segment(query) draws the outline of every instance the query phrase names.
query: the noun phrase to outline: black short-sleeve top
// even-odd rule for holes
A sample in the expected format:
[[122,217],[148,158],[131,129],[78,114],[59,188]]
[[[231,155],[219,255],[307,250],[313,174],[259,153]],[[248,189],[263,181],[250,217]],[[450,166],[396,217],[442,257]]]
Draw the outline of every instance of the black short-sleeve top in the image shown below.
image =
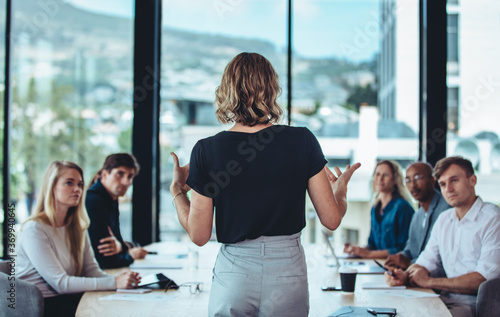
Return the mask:
[[213,199],[215,210],[216,233],[218,241],[222,243],[234,243],[248,239],[253,239],[263,236],[289,235],[300,232],[305,226],[305,197],[309,179],[321,171],[327,162],[316,138],[307,128],[274,125],[253,133],[225,131],[197,142],[191,154],[189,175],[186,183],[198,193]]

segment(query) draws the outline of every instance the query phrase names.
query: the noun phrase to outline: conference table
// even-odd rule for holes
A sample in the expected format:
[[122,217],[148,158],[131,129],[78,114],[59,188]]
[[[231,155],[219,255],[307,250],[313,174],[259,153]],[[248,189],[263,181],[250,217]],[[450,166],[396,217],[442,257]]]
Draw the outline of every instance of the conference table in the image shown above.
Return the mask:
[[[182,287],[176,290],[158,290],[145,294],[119,294],[114,291],[102,291],[86,292],[82,298],[75,316],[89,317],[98,316],[207,316],[212,274],[212,270],[220,244],[211,241],[202,247],[197,247],[190,242],[159,242],[145,248],[159,253],[155,255],[149,255],[143,260],[136,261],[130,269],[138,272],[143,276],[162,273]],[[304,245],[308,270],[310,305],[309,317],[326,317],[343,306],[392,307],[397,309],[397,317],[411,317],[432,316],[447,317],[451,315],[443,302],[428,289],[410,288],[404,290],[364,289],[363,285],[367,283],[384,284],[384,274],[357,274],[355,293],[348,294],[338,291],[322,291],[321,286],[340,286],[338,267],[330,266],[324,245],[320,244]],[[433,297],[402,297],[402,292],[410,289],[415,294],[429,295]],[[111,274],[116,275],[127,268],[105,270]],[[195,285],[200,285],[201,292],[196,291]],[[367,263],[372,260],[362,260]],[[123,296],[118,299],[112,297]]]

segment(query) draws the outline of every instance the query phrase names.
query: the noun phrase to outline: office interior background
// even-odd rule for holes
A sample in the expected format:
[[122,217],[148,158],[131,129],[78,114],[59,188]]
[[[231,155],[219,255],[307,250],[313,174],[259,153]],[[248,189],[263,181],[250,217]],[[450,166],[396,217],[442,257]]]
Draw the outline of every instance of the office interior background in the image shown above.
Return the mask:
[[[121,225],[124,238],[145,244],[160,240],[183,240],[187,238],[178,221],[169,190],[172,174],[172,162],[169,153],[175,151],[184,165],[188,163],[191,150],[197,140],[228,128],[219,124],[214,114],[214,95],[225,66],[234,56],[243,51],[259,52],[270,60],[278,72],[283,91],[280,100],[286,115],[282,123],[308,127],[318,138],[330,167],[362,162],[363,166],[353,178],[348,194],[349,208],[341,227],[332,235],[336,246],[348,241],[365,245],[370,231],[371,177],[376,162],[385,159],[397,160],[404,168],[416,160],[426,160],[433,164],[444,155],[462,155],[473,162],[478,178],[477,193],[486,201],[500,204],[500,2],[493,0],[455,0],[441,1],[419,0],[191,0],[187,1],[159,0],[0,0],[0,96],[4,106],[0,112],[3,148],[0,158],[2,162],[2,255],[14,254],[7,247],[9,222],[18,233],[36,200],[44,170],[53,159],[68,159],[82,166],[87,185],[109,154],[116,152],[134,152],[143,168],[126,196],[120,200]],[[321,226],[309,202],[306,207],[307,225],[302,238],[308,242],[319,241]]]

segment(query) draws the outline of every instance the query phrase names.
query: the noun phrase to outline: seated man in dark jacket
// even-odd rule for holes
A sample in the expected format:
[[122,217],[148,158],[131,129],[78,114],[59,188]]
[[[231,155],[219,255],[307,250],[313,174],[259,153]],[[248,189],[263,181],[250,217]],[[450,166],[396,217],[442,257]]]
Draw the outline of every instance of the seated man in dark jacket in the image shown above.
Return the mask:
[[122,237],[120,231],[119,218],[118,197],[125,195],[135,176],[139,171],[139,166],[136,160],[132,155],[125,153],[117,153],[107,157],[104,165],[94,178],[87,192],[85,204],[90,220],[90,226],[88,230],[95,256],[99,264],[102,269],[113,268],[128,266],[136,259],[143,259],[148,252],[140,247],[129,247]]

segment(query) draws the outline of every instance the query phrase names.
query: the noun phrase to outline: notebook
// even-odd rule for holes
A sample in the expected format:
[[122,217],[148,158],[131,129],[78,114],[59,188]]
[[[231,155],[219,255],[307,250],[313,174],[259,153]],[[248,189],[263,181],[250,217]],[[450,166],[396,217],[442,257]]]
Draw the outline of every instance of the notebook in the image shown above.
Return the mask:
[[383,282],[365,282],[362,286],[363,289],[387,289],[391,290],[398,289],[406,289],[406,286],[403,285],[399,286],[390,286]]
[[366,260],[362,261],[354,261],[344,262],[343,264],[344,266],[348,266],[356,269],[358,274],[384,274],[385,270],[381,267],[374,265],[375,263],[371,260]]

